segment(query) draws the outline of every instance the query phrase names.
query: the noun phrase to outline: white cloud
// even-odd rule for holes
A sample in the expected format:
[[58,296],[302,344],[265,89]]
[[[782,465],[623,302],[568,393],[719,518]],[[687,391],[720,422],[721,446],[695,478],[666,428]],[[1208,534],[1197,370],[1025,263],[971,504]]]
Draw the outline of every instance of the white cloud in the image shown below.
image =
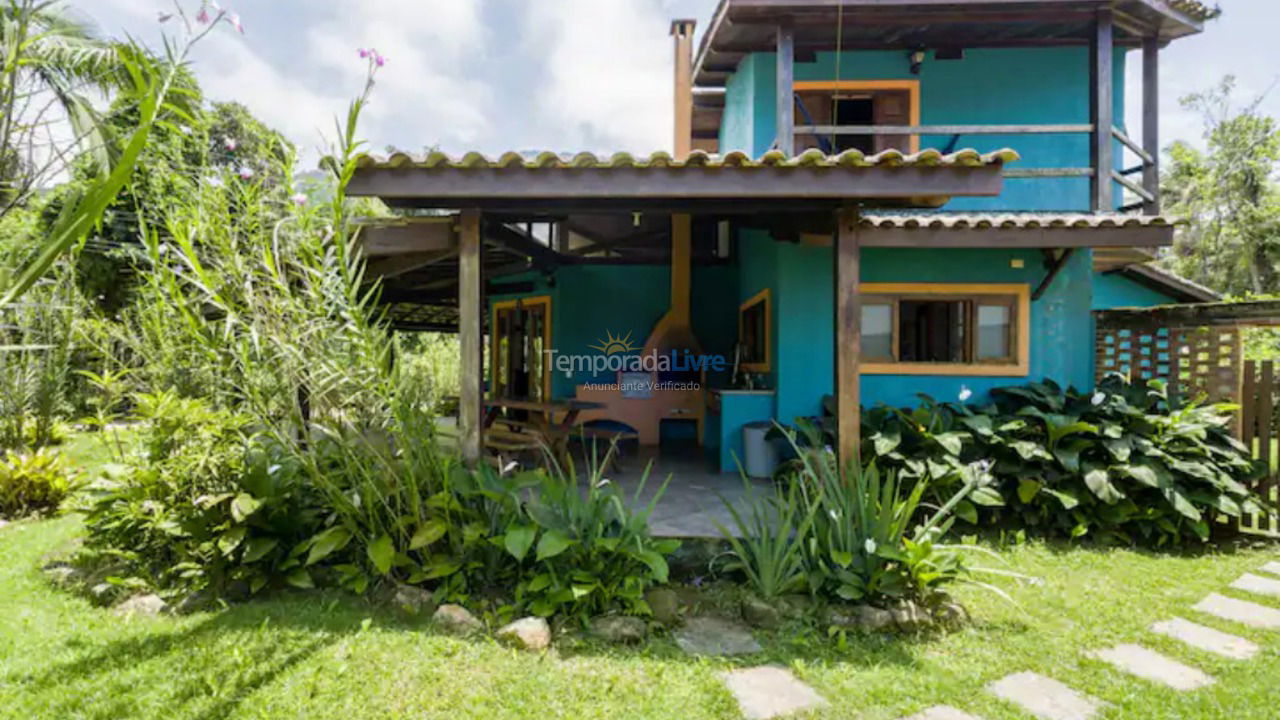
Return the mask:
[[[233,7],[242,15],[247,34],[238,36],[229,26],[217,28],[192,53],[195,70],[207,97],[217,101],[235,100],[300,146],[305,164],[316,161],[315,149],[332,139],[333,120],[362,89],[366,64],[356,55],[359,47],[376,47],[389,61],[379,72],[374,95],[362,120],[361,133],[376,151],[389,144],[415,151],[426,145],[441,144],[455,150],[476,142],[490,131],[492,95],[487,86],[468,79],[465,68],[483,56],[484,36],[480,0],[312,0],[295,12],[295,26],[283,26],[273,9],[246,1],[223,0],[223,7]],[[76,6],[99,21],[107,33],[118,34],[117,28],[146,39],[158,36],[157,12],[172,5],[164,0],[84,0]],[[172,21],[163,28],[174,33],[180,29]],[[186,0],[184,7],[197,8],[198,1]]]
[[660,4],[647,0],[611,0],[607,2],[570,0],[540,0],[527,4],[527,54],[543,57],[545,78],[535,110],[543,122],[557,128],[564,146],[557,149],[627,150],[641,152],[670,148],[672,129],[672,41],[668,34],[670,16]]
[[487,86],[468,77],[466,68],[482,61],[484,40],[480,0],[364,0],[356,13],[345,0],[325,0],[327,18],[307,32],[307,57],[332,74],[330,82],[340,81],[357,90],[364,71],[356,55],[357,47],[375,47],[389,62],[379,71],[375,93],[366,117],[368,130],[377,143],[392,144],[411,150],[438,143],[458,148],[475,142],[490,130],[489,115],[493,97]]

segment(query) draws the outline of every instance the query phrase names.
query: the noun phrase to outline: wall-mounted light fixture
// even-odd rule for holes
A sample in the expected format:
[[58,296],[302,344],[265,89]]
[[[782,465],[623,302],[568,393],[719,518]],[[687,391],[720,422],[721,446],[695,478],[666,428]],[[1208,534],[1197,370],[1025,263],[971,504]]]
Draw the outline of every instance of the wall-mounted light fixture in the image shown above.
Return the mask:
[[921,67],[926,58],[926,51],[921,48],[912,50],[909,54],[910,66],[910,70],[912,74],[916,75],[920,74]]

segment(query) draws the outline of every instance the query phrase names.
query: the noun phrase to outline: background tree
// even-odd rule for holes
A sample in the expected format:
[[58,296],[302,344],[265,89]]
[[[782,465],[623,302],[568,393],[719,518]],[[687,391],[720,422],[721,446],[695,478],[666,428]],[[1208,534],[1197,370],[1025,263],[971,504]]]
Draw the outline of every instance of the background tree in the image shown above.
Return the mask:
[[1240,107],[1233,102],[1235,78],[1227,76],[1217,87],[1182,98],[1183,107],[1200,112],[1204,122],[1205,151],[1180,140],[1171,145],[1162,184],[1170,213],[1188,218],[1190,224],[1179,230],[1172,252],[1167,255],[1164,262],[1178,274],[1230,295],[1280,293],[1280,187],[1276,178],[1280,162],[1280,130],[1275,119],[1259,113],[1260,97]]
[[70,14],[63,4],[42,0],[0,0],[0,216],[25,203],[31,193],[63,170],[75,152],[92,151],[106,164],[109,145],[92,98],[128,88],[128,47],[99,36],[91,24]]
[[[265,195],[278,204],[283,204],[288,183],[280,168],[292,166],[296,151],[282,135],[262,123],[239,103],[215,103],[199,107],[188,117],[164,117],[153,132],[130,181],[106,211],[101,226],[80,253],[77,280],[84,295],[102,311],[113,314],[126,305],[134,286],[135,266],[148,260],[142,250],[146,232],[164,232],[164,218],[175,202],[194,193],[201,182],[219,182],[228,175],[254,179],[262,185]],[[106,123],[125,129],[138,122],[133,107],[124,104],[110,113]],[[97,174],[92,160],[86,158],[77,167],[73,183],[90,181]],[[48,204],[44,220],[51,223],[59,208],[57,201]],[[193,78],[187,80],[189,93],[198,99],[200,91]]]

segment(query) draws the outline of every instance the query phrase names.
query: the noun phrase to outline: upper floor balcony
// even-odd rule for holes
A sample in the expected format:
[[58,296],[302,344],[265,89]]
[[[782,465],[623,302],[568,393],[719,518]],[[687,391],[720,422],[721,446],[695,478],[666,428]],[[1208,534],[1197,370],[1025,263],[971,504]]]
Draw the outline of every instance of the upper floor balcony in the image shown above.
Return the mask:
[[[1198,32],[1215,11],[1193,0],[721,0],[694,61],[690,131],[694,147],[724,151],[736,149],[758,154],[773,148],[792,154],[814,147],[828,152],[973,148],[986,151],[1010,146],[1024,159],[1006,170],[1006,190],[999,198],[959,200],[948,209],[1016,211],[1112,212],[1119,209],[1159,214],[1159,50],[1171,41]],[[1125,71],[1130,51],[1139,51],[1142,64],[1140,135],[1125,125]]]

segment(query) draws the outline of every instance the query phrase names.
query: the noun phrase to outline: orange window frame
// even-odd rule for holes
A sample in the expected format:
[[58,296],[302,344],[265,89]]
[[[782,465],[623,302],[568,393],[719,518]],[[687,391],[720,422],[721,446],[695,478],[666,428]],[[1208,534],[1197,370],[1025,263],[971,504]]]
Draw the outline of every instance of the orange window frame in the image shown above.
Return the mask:
[[1013,352],[1013,362],[933,363],[923,362],[877,361],[862,363],[860,369],[861,374],[1024,377],[1029,375],[1031,316],[1030,287],[1026,284],[957,284],[935,283],[863,283],[860,288],[860,296],[865,304],[891,304],[895,306],[892,323],[894,354],[897,358],[898,332],[896,303],[902,299],[956,299],[980,301],[1007,298],[1014,315],[1010,328],[1012,335],[1010,347]]
[[[543,349],[550,349],[552,334],[552,301],[550,295],[543,295],[495,302],[491,306],[490,345],[490,378],[491,388],[496,388],[498,384],[498,374],[500,370],[498,366],[500,339],[497,332],[498,324],[498,313],[503,310],[510,310],[539,305],[543,306],[545,318],[543,337]],[[549,401],[551,396],[551,365],[548,358],[542,358],[542,380],[543,398]]]
[[[921,126],[921,85],[919,80],[843,80],[841,81],[797,81],[793,83],[793,92],[833,91],[865,92],[884,91],[905,91],[909,94],[911,126]],[[920,152],[920,136],[913,133],[910,137],[911,152]]]
[[745,371],[762,373],[771,371],[772,321],[771,290],[766,288],[742,303],[739,308],[738,321],[738,332],[739,342],[741,342],[744,334],[745,322],[745,312],[756,305],[763,304],[764,330],[763,336],[764,348],[764,362],[741,363],[740,368]]

